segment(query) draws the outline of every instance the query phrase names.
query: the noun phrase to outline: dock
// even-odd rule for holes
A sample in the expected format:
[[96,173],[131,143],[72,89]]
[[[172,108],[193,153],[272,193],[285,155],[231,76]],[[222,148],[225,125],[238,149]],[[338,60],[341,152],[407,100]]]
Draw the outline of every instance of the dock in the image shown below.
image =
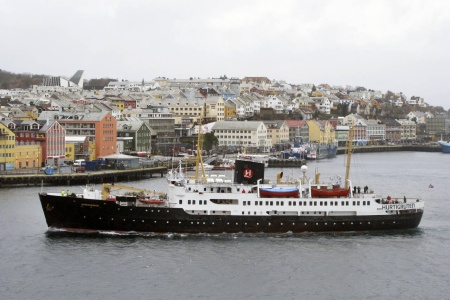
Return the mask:
[[67,186],[83,184],[89,184],[114,183],[118,182],[140,180],[157,176],[162,177],[167,173],[168,167],[166,166],[159,166],[157,167],[141,168],[137,169],[121,170],[111,170],[91,171],[83,173],[77,173],[73,172],[65,174],[59,174],[56,172],[51,175],[47,175],[43,172],[35,171],[37,173],[13,172],[0,175],[0,187],[20,186],[59,185]]
[[[408,144],[404,145],[394,145],[372,146],[353,146],[353,153],[364,153],[385,152],[405,151],[428,152],[442,152],[442,148],[438,145],[413,145]],[[345,154],[346,150],[346,147],[339,147],[337,153],[338,154]]]

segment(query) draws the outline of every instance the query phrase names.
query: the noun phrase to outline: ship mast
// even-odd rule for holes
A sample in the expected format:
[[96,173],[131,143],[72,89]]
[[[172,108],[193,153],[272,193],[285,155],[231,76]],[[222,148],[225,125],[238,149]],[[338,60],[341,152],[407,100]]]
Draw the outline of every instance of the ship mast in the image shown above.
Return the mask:
[[353,141],[354,129],[353,125],[350,125],[349,130],[349,134],[348,139],[346,144],[347,156],[346,168],[345,181],[345,189],[348,189],[349,187],[349,183],[350,169],[351,157],[353,149]]
[[197,183],[199,179],[199,171],[201,167],[202,176],[201,180],[203,184],[206,180],[206,175],[204,167],[202,155],[203,136],[202,121],[202,117],[203,111],[202,109],[198,122],[198,135],[196,147],[197,151],[196,156],[196,160],[195,179]]

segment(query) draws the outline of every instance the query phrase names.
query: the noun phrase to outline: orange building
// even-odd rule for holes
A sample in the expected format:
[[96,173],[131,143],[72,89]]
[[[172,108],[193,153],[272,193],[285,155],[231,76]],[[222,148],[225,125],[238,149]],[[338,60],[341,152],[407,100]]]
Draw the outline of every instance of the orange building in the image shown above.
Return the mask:
[[43,111],[39,117],[39,119],[49,119],[56,120],[63,126],[66,131],[66,135],[71,136],[84,136],[88,137],[90,143],[95,144],[95,158],[111,155],[116,153],[117,122],[110,112],[104,111],[91,111],[88,109],[81,111],[72,110],[70,111]]

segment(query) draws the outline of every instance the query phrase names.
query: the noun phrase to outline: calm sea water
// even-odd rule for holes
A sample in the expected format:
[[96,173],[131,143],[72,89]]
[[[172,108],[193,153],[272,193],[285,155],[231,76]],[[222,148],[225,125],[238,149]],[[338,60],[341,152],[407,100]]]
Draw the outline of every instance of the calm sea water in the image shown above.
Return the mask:
[[[367,186],[381,194],[397,197],[422,197],[426,199],[426,211],[418,229],[393,232],[262,235],[119,235],[111,233],[88,235],[71,234],[63,232],[48,232],[38,198],[39,187],[0,189],[0,299],[394,299],[450,299],[450,209],[448,195],[450,155],[435,153],[397,152],[399,153],[355,154],[351,175],[354,185]],[[318,167],[324,181],[336,175],[344,175],[344,156],[333,159],[308,163],[310,176]],[[160,178],[126,184],[160,190],[165,181]],[[283,169],[285,176],[300,177],[300,169]],[[278,170],[268,168],[265,178],[273,178]],[[47,190],[59,191],[60,187],[48,187]],[[82,187],[70,187],[74,192]]]

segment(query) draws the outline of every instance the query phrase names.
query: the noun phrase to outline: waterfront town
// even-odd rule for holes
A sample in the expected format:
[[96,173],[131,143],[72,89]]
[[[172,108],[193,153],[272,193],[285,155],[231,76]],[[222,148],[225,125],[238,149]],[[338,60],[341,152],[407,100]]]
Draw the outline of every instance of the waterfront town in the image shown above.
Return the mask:
[[302,143],[334,143],[343,145],[348,138],[350,124],[354,126],[354,145],[388,145],[433,143],[448,136],[450,122],[447,112],[441,107],[433,107],[422,98],[389,91],[383,92],[360,87],[340,86],[331,86],[327,84],[290,84],[280,80],[272,80],[267,77],[250,77],[238,78],[223,76],[216,78],[189,78],[181,79],[158,77],[150,81],[133,82],[124,80],[112,80],[102,86],[85,85],[84,71],[79,70],[71,78],[57,77],[44,78],[41,84],[23,88],[0,89],[0,170],[38,168],[53,165],[71,164],[79,160],[92,161],[120,154],[127,154],[150,158],[156,155],[172,156],[189,153],[195,150],[199,129],[205,137],[203,147],[211,153],[230,153],[240,151],[259,153],[288,150]]

